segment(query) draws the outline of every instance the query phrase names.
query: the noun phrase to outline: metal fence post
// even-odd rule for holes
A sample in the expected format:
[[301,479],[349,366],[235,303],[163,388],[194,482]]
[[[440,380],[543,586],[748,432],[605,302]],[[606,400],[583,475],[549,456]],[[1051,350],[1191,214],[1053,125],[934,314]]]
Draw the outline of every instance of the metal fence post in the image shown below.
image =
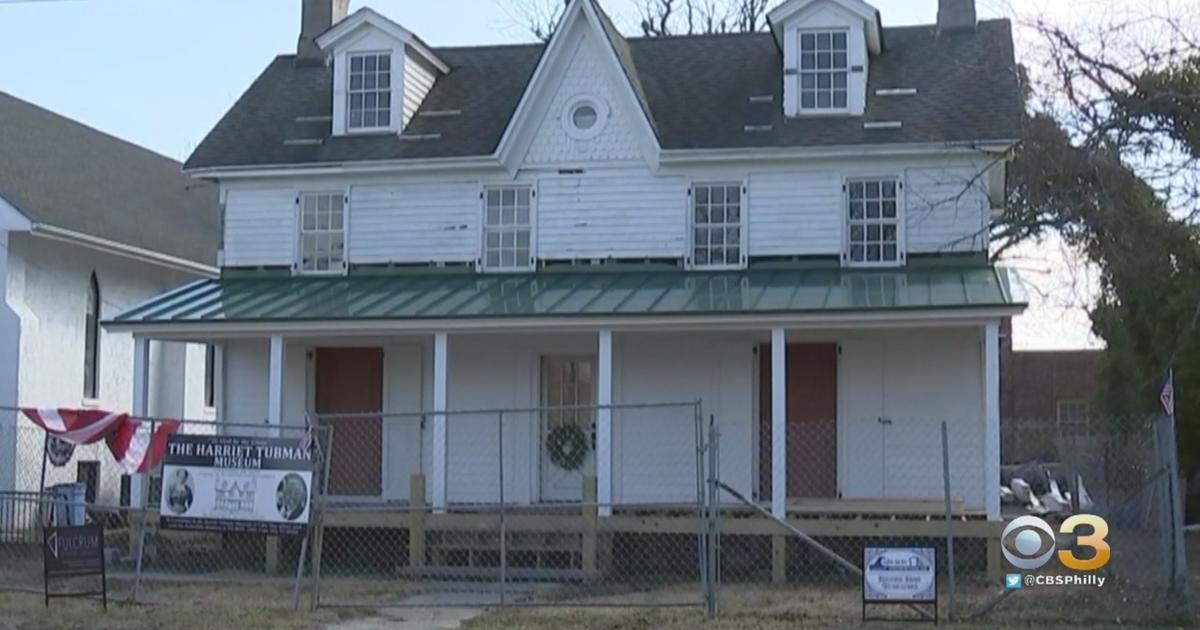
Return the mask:
[[500,605],[504,606],[506,602],[507,562],[507,536],[504,463],[504,411],[498,411],[498,420],[499,484],[500,516]]
[[1171,558],[1172,576],[1171,587],[1174,593],[1187,597],[1187,568],[1185,554],[1183,530],[1183,509],[1178,484],[1179,471],[1175,421],[1174,415],[1167,415],[1164,421],[1166,426],[1164,454],[1166,458],[1170,512],[1167,516],[1171,519],[1170,527],[1171,539]]
[[707,599],[709,594],[708,583],[709,576],[707,551],[706,547],[707,527],[707,500],[705,470],[705,456],[706,448],[701,405],[697,403],[693,406],[694,414],[694,436],[696,448],[696,512],[698,525],[697,546],[697,563],[699,571],[701,594],[702,599],[707,607]]
[[[312,569],[311,573],[312,589],[310,596],[310,610],[316,610],[320,605],[320,594],[323,556],[324,525],[326,508],[326,502],[331,466],[334,429],[332,425],[322,425],[318,415],[315,425],[320,431],[316,442],[321,460],[318,465],[321,472],[319,499],[315,516],[316,530],[313,545]],[[325,444],[322,449],[320,437],[321,433],[325,435]]]
[[946,530],[946,551],[948,578],[948,597],[947,616],[950,621],[954,621],[955,611],[956,578],[954,548],[953,517],[952,513],[948,435],[948,423],[944,420],[941,424],[941,437]]
[[[138,533],[137,552],[134,587],[132,593],[132,603],[138,603],[143,570],[147,522],[147,514],[150,482],[153,472],[153,467],[149,467],[141,484],[141,498],[139,507],[135,510]],[[152,442],[156,429],[156,420],[150,419],[150,438]]]
[[720,434],[714,417],[710,417],[708,447],[709,462],[708,471],[708,530],[709,534],[707,567],[708,573],[706,598],[707,602],[707,611],[709,618],[715,618],[718,612],[717,591],[719,580],[719,537],[718,530],[719,496],[718,492],[719,466],[719,444]]

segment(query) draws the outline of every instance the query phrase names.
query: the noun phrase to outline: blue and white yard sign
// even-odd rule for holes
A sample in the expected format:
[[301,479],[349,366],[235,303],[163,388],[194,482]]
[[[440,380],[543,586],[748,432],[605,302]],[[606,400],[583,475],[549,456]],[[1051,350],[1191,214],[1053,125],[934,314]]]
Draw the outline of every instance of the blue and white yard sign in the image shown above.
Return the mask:
[[937,594],[936,571],[936,552],[934,548],[866,547],[864,551],[863,578],[864,602],[885,603],[935,603]]

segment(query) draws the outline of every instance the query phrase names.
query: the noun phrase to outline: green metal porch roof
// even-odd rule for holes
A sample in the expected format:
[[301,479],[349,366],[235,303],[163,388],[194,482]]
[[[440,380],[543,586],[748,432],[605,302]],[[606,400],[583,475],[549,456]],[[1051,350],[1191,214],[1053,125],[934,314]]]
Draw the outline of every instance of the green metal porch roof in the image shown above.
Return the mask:
[[712,272],[688,272],[679,270],[553,271],[520,274],[420,273],[326,277],[227,277],[197,281],[149,300],[118,315],[110,324],[131,326],[168,323],[310,321],[591,316],[775,314],[921,310],[1017,306],[1028,303],[1020,280],[1012,270],[978,265],[974,267],[926,267],[881,271],[830,269],[758,269]]

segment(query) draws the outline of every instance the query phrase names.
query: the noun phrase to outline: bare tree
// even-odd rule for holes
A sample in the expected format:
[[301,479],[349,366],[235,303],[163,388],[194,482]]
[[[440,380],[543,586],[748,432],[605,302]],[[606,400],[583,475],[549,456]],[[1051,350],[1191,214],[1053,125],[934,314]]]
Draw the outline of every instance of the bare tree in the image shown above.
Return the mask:
[[515,22],[543,43],[549,41],[561,20],[566,4],[563,0],[507,0],[506,9]]
[[[765,29],[767,12],[781,0],[638,0],[638,30],[645,36],[649,37],[759,31]],[[506,0],[512,17],[520,26],[542,41],[548,41],[560,21],[566,3],[562,0]]]
[[766,14],[776,0],[642,0],[640,29],[647,37],[759,31],[766,27]]

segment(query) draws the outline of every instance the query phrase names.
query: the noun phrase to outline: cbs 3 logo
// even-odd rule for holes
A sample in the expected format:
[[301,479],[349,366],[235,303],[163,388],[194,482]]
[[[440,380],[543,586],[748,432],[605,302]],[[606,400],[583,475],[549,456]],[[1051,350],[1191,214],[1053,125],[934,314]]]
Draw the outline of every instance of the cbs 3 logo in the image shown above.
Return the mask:
[[[1016,518],[1004,528],[1001,539],[1001,549],[1008,562],[1018,569],[1035,570],[1045,565],[1056,550],[1055,532],[1045,520],[1029,515]],[[1109,532],[1109,527],[1103,518],[1093,515],[1076,515],[1063,520],[1058,532],[1065,535],[1077,535],[1076,546],[1094,549],[1094,555],[1087,559],[1080,558],[1071,550],[1058,550],[1058,557],[1061,563],[1068,568],[1078,571],[1095,571],[1107,565],[1111,556],[1110,546],[1105,540]],[[1092,533],[1084,535],[1076,534],[1080,527],[1091,527]]]

